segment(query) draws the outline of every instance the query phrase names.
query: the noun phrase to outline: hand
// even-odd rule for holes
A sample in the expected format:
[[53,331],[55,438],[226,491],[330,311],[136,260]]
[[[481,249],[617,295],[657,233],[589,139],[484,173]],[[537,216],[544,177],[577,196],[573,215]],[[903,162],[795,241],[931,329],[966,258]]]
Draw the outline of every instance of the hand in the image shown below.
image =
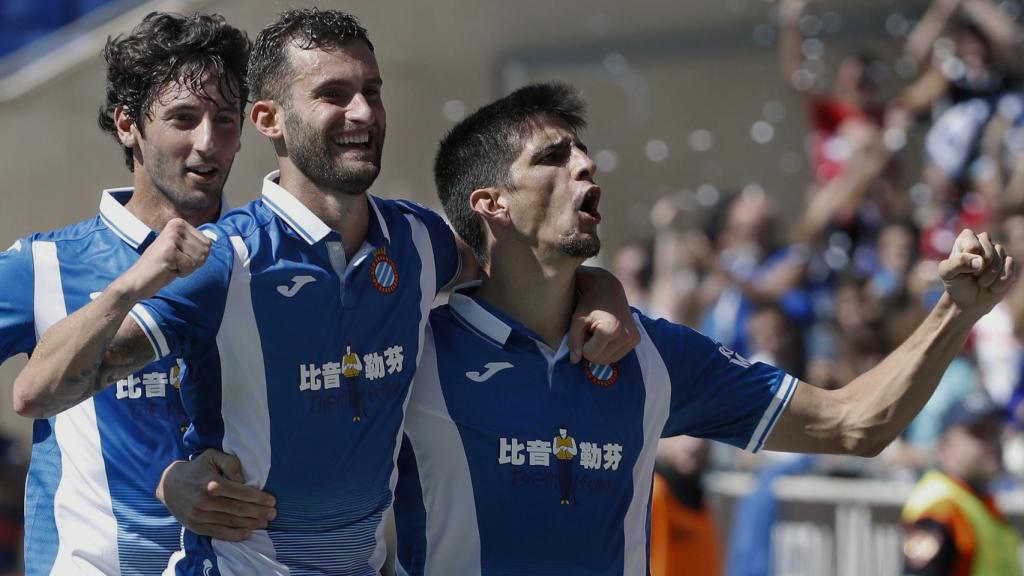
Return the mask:
[[268,522],[276,517],[276,499],[269,494],[252,487],[245,485],[240,463],[237,457],[213,449],[209,449],[190,461],[175,461],[165,469],[156,491],[156,496],[185,528],[197,534],[229,541],[242,541],[249,537],[253,529],[265,529]]
[[670,229],[673,225],[680,214],[682,210],[679,199],[674,196],[663,196],[656,201],[652,206],[650,213],[650,220],[655,231],[660,231]]
[[187,276],[204,264],[208,256],[212,241],[184,220],[176,218],[169,221],[154,242],[145,251],[136,263],[116,281],[118,289],[135,300],[141,300],[151,297],[176,278]]
[[575,275],[582,294],[574,312],[569,330],[568,341],[571,362],[577,363],[584,357],[596,364],[608,364],[622,358],[640,343],[640,336],[620,282],[608,271],[598,268],[581,267]]
[[993,308],[1003,297],[1016,278],[1016,265],[1013,257],[1007,255],[1002,245],[992,241],[987,233],[976,235],[969,229],[964,229],[958,237],[948,258],[939,263],[939,274],[948,295],[959,308],[981,317]]
[[803,13],[808,5],[810,4],[810,0],[780,0],[779,9],[780,16],[785,19],[794,20],[798,19]]

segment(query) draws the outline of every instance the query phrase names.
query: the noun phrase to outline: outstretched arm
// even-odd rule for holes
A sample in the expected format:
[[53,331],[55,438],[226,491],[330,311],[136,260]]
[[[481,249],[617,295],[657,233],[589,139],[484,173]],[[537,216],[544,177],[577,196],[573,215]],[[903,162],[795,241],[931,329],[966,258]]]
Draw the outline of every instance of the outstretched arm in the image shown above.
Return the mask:
[[136,303],[151,296],[174,279],[191,273],[205,262],[212,242],[183,220],[175,219],[169,222],[161,234],[132,267],[116,280],[95,300],[50,328],[41,338],[27,364],[14,382],[14,409],[25,417],[45,418],[65,410],[94,395],[119,379],[145,366],[154,359],[154,353],[144,333],[127,315]]
[[934,0],[924,15],[909,36],[904,51],[905,55],[913,61],[916,65],[921,66],[927,62],[931,54],[933,44],[942,34],[946,29],[949,22],[961,6],[962,0]]
[[794,81],[797,74],[803,66],[803,55],[801,47],[803,36],[799,26],[800,19],[803,15],[809,0],[781,0],[779,7],[779,55],[781,72],[784,80],[788,86],[804,94],[811,94],[811,87],[804,86]]
[[801,382],[765,444],[766,449],[798,452],[845,453],[867,456],[876,455],[905,429],[929,399],[950,362],[962,348],[975,322],[999,302],[1015,279],[1015,262],[999,244],[994,244],[985,233],[977,235],[965,229],[959,236],[949,257],[938,266],[946,291],[922,324],[909,338],[878,365],[838,390],[826,390]]

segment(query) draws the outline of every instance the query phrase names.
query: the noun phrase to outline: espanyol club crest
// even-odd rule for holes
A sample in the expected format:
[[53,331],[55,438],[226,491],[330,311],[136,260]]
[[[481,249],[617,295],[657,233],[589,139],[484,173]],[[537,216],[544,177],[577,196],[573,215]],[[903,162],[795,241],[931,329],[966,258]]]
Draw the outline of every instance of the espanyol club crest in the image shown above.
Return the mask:
[[603,387],[611,386],[617,381],[619,374],[619,370],[618,363],[613,363],[605,365],[600,365],[588,362],[585,367],[584,370],[589,380],[594,384]]
[[399,279],[396,263],[386,254],[386,249],[382,247],[374,251],[374,257],[369,268],[372,283],[377,290],[385,294],[391,294],[397,290],[399,283]]

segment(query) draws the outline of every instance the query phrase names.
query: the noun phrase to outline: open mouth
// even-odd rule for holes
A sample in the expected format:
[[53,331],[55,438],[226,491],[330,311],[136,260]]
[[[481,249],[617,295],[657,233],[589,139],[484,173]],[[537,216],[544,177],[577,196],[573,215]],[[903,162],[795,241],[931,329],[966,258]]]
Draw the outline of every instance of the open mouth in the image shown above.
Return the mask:
[[214,177],[219,169],[212,165],[201,164],[201,165],[186,166],[186,171],[201,178],[208,179]]
[[578,211],[599,222],[601,218],[598,208],[600,199],[601,189],[594,185],[585,192]]

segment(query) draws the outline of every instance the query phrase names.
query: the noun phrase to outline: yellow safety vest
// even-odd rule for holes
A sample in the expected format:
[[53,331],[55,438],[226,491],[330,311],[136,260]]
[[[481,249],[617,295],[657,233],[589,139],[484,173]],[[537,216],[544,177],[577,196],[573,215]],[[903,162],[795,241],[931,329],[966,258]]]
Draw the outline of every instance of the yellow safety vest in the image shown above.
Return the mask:
[[965,514],[974,532],[976,547],[971,567],[971,576],[1023,576],[1020,561],[1020,539],[1014,528],[991,513],[983,501],[948,476],[935,470],[924,475],[912,492],[902,511],[902,518],[905,523],[912,524],[921,518],[934,506],[942,502],[951,502]]

